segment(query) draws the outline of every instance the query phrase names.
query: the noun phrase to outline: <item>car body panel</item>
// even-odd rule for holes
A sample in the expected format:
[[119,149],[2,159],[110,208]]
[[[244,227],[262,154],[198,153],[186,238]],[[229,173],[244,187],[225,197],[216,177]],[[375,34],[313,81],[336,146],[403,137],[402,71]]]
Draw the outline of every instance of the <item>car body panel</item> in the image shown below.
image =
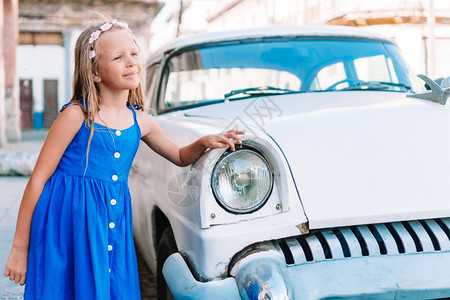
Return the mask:
[[[450,161],[439,154],[440,149],[450,149],[450,112],[447,106],[424,100],[407,98],[403,93],[371,92],[353,92],[341,92],[337,98],[334,93],[324,93],[277,96],[269,96],[262,100],[257,100],[252,104],[241,102],[222,104],[217,108],[204,107],[187,111],[186,114],[200,116],[238,118],[248,125],[258,126],[268,134],[283,150],[298,186],[301,199],[311,229],[357,224],[385,222],[413,219],[442,217],[450,214],[450,203],[447,198],[450,181]],[[250,118],[246,108],[259,102],[276,107],[277,112],[261,121]],[[397,199],[408,199],[407,204]]]
[[[191,167],[181,168],[171,165],[164,159],[149,149],[142,142],[130,174],[130,188],[133,198],[134,230],[136,236],[145,236],[145,239],[136,239],[137,246],[154,245],[152,228],[148,216],[152,216],[152,210],[155,206],[176,221],[171,224],[179,250],[187,255],[197,270],[200,277],[208,279],[225,276],[227,267],[232,256],[250,243],[281,237],[285,237],[301,233],[299,226],[307,222],[288,167],[283,159],[272,160],[273,164],[278,171],[280,193],[273,192],[269,200],[273,202],[273,212],[268,211],[263,219],[260,211],[242,216],[226,214],[217,204],[210,187],[210,175],[215,162],[223,151],[218,149],[206,154]],[[175,112],[158,119],[159,124],[165,129],[165,133],[179,145],[208,133],[220,126],[229,124],[228,120],[216,120],[209,118],[189,118],[181,122],[180,112]],[[260,138],[252,134],[245,136],[242,141],[264,144],[264,134],[260,132]],[[281,202],[283,209],[278,210],[274,207]],[[245,228],[241,228],[241,222],[247,220]],[[216,217],[212,221],[210,213],[214,213]],[[264,229],[270,224],[271,231]],[[165,172],[154,172],[155,168]],[[271,141],[266,137],[267,144]],[[157,253],[152,250],[154,257]],[[146,257],[149,261],[154,259]]]
[[[408,91],[419,91],[412,75],[392,42],[383,36],[355,28],[326,27],[280,27],[193,35],[177,39],[153,54],[148,61],[149,86],[146,92],[147,108],[153,109],[155,119],[168,137],[182,147],[203,136],[237,128],[247,132],[242,138],[244,146],[265,158],[273,179],[271,194],[258,209],[247,213],[230,212],[215,198],[212,188],[214,168],[229,150],[225,149],[209,150],[190,167],[178,168],[142,144],[131,169],[129,183],[133,204],[133,224],[136,244],[153,273],[157,274],[158,244],[166,227],[172,229],[178,252],[168,258],[163,269],[165,279],[176,298],[207,299],[218,293],[224,297],[248,299],[254,291],[259,297],[267,293],[278,299],[311,299],[366,296],[374,298],[414,297],[421,299],[450,296],[450,287],[445,267],[434,265],[450,261],[450,202],[446,200],[450,183],[450,161],[446,151],[450,146],[450,120],[448,107],[432,101],[408,97]],[[258,74],[258,56],[247,62],[228,56],[227,50],[215,54],[225,56],[214,60],[214,49],[249,43],[246,55],[268,40],[275,44],[261,46],[261,62],[269,64],[265,73],[290,85],[292,76],[298,76],[300,84],[286,87],[248,86],[252,92],[235,88],[236,95],[221,96],[224,84],[218,80],[222,73],[231,74],[241,66],[243,74]],[[314,41],[330,40],[329,49],[337,41],[350,50],[352,41],[369,44],[373,52],[339,56],[314,57],[318,63],[308,59],[308,53],[327,54],[326,48],[316,52],[303,52],[300,43],[307,40],[309,49],[316,49]],[[287,52],[305,54],[301,59],[310,69],[293,71],[290,56],[278,64],[278,52],[295,47],[295,51]],[[368,76],[390,75],[389,83],[378,78],[378,85],[371,84],[373,79],[360,80],[357,68],[369,69],[382,61],[384,70]],[[326,80],[340,69],[347,78]],[[181,97],[192,88],[204,91]],[[202,55],[208,56],[209,66],[203,66]],[[221,69],[219,65],[228,59],[234,60]],[[210,75],[214,77],[214,84],[207,85]],[[296,40],[285,47],[283,41]],[[204,99],[189,96],[208,95]],[[169,86],[171,71],[175,74]]]

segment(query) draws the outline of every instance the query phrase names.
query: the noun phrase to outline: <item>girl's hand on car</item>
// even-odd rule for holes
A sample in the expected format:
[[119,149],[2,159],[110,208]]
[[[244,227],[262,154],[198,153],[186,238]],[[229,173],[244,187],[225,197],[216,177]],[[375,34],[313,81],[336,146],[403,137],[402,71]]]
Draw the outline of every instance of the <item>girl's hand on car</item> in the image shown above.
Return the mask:
[[220,134],[212,135],[208,135],[201,138],[201,141],[204,146],[204,147],[212,149],[217,148],[224,148],[229,146],[234,152],[235,148],[235,143],[242,144],[242,142],[239,136],[245,134],[245,132],[240,130],[234,130],[229,130],[224,132]]

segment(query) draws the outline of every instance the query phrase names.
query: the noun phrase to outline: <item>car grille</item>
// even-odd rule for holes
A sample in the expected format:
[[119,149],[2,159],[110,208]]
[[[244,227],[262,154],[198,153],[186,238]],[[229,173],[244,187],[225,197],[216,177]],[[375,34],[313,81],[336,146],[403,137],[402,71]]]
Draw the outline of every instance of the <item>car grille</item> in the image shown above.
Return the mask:
[[278,250],[282,252],[288,265],[295,265],[333,259],[342,259],[354,257],[420,253],[432,252],[450,250],[450,218],[437,219],[410,221],[343,227],[338,228],[313,231],[306,235],[276,240],[274,245],[278,245]]

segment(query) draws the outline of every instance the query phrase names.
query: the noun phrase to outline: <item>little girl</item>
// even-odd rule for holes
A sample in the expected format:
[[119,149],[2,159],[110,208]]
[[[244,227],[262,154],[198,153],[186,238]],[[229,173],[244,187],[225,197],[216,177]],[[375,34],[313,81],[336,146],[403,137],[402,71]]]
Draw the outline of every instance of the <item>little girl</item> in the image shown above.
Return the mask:
[[187,166],[193,163],[209,148],[234,147],[234,142],[242,143],[238,136],[244,132],[232,130],[219,135],[204,136],[190,145],[180,148],[169,139],[154,120],[144,112],[141,85],[142,65],[137,44],[127,24],[113,20],[83,30],[77,41],[75,51],[74,92],[72,99],[63,108],[49,131],[33,172],[25,189],[18,216],[15,236],[4,274],[16,283],[25,284],[25,299],[140,299],[139,284],[132,229],[131,201],[127,183],[128,174],[140,140],[144,141],[152,149],[178,166]]

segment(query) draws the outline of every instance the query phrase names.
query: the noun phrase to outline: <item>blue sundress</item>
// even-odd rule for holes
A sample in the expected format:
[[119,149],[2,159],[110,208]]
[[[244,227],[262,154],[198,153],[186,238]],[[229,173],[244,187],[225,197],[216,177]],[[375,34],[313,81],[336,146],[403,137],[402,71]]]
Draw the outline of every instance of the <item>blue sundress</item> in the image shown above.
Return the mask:
[[86,152],[90,129],[84,122],[63,155],[56,170],[45,186],[36,206],[32,220],[24,300],[41,299],[81,299],[85,300],[98,299],[140,299],[140,293],[137,264],[133,238],[131,200],[127,181],[130,168],[139,145],[141,134],[134,109],[127,105],[134,115],[134,125],[124,130],[112,129],[94,122],[94,133],[86,165]]

